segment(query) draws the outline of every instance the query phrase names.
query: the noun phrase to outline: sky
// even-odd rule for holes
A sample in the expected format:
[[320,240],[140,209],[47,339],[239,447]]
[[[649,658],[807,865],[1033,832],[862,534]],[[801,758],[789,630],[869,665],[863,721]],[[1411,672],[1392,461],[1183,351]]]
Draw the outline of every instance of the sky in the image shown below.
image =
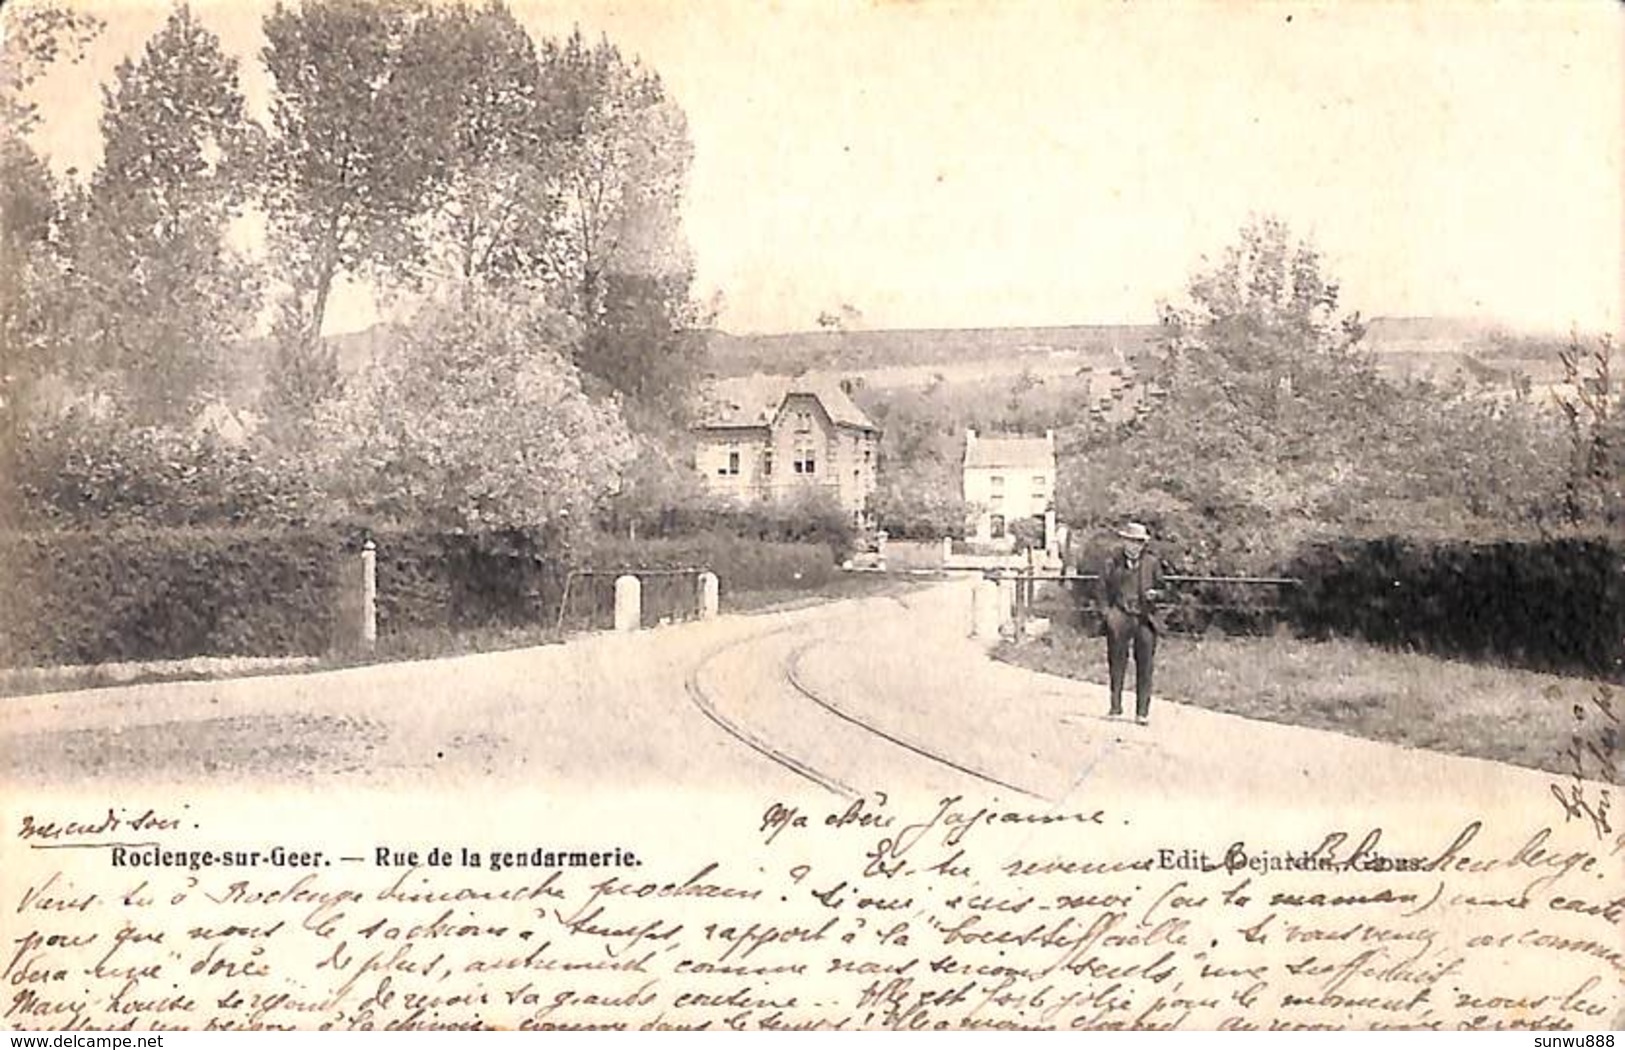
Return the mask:
[[[701,294],[721,293],[720,326],[736,332],[804,330],[843,305],[868,329],[1151,322],[1205,258],[1216,257],[1251,215],[1276,214],[1320,247],[1348,306],[1371,316],[1473,316],[1534,330],[1619,329],[1625,297],[1625,19],[1620,5],[1598,2],[1116,4],[1098,0],[870,0],[584,0],[574,4],[508,2],[535,36],[562,35],[574,24],[608,37],[658,71],[688,118],[695,154],[683,213]],[[49,119],[37,140],[59,170],[95,165],[100,83],[162,23],[168,0],[75,1],[109,23],[86,62],[45,81]],[[193,0],[193,9],[244,62],[243,84],[252,106],[263,108],[269,85],[256,59],[263,6],[252,0]],[[369,289],[351,284],[335,300],[330,329],[360,329],[376,317]]]

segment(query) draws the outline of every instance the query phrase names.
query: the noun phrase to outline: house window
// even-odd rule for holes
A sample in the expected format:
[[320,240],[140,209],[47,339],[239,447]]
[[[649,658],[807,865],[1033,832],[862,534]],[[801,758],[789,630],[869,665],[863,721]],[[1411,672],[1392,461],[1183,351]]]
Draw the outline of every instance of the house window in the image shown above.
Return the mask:
[[771,450],[766,450],[763,455],[762,472],[763,476],[771,476],[773,471],[773,454]]
[[1035,493],[1040,493],[1044,491],[1047,483],[1047,478],[1043,475],[1033,475],[1031,481],[1031,487]]
[[794,429],[797,434],[806,434],[811,433],[812,427],[812,418],[810,413],[805,411],[798,411],[793,415]]
[[989,526],[989,530],[991,538],[1002,538],[1005,534],[1005,520],[1003,514],[994,514],[990,516]]
[[721,476],[737,476],[740,472],[740,454],[735,448],[727,451],[727,460],[725,464],[719,466],[717,473]]
[[816,465],[814,452],[810,446],[796,449],[793,465],[793,469],[796,474],[810,475],[816,473]]
[[990,478],[990,486],[993,493],[997,494],[1003,491],[1004,477],[995,475]]

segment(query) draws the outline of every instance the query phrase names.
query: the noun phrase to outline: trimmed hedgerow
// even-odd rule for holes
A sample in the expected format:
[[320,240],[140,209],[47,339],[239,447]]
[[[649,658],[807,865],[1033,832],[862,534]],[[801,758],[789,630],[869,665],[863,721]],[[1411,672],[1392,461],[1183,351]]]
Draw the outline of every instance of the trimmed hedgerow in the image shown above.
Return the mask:
[[[202,655],[307,655],[352,648],[359,640],[361,547],[368,534],[376,543],[378,634],[548,625],[558,617],[569,563],[594,569],[710,568],[718,574],[723,592],[809,588],[824,585],[835,574],[831,550],[823,543],[769,543],[726,534],[631,542],[607,540],[569,555],[544,531],[514,530],[478,533],[327,527],[295,530],[147,528],[0,534],[0,667],[174,659]],[[660,601],[656,593],[684,586],[674,580],[650,584],[649,616],[681,615],[688,595],[675,592]]]
[[454,629],[526,625],[546,622],[556,612],[566,570],[559,549],[540,531],[514,529],[489,532],[425,532],[401,529],[372,534],[377,548],[378,632],[444,627]]
[[1546,670],[1616,676],[1625,673],[1625,539],[1599,536],[1490,541],[1412,539],[1392,536],[1374,539],[1346,539],[1311,546],[1287,570],[1305,581],[1289,598],[1291,622],[1310,636],[1355,635],[1375,643]]
[[113,531],[0,534],[0,560],[8,569],[0,578],[0,664],[11,666],[160,659],[201,655],[277,655],[318,653],[334,645],[345,542],[336,532],[133,528]]
[[830,547],[821,542],[794,543],[766,541],[723,533],[710,533],[671,539],[629,540],[600,538],[577,558],[581,563],[600,570],[625,569],[701,568],[716,572],[722,591],[747,591],[812,588],[824,585],[833,577],[836,568]]

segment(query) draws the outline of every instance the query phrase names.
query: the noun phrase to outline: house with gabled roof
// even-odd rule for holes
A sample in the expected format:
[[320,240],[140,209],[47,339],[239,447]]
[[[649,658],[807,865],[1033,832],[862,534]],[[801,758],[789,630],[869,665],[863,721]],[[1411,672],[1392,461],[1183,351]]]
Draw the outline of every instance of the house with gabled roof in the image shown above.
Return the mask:
[[1056,532],[1054,506],[1057,469],[1053,429],[1041,437],[1007,434],[980,435],[972,428],[966,432],[963,484],[964,499],[972,517],[968,524],[969,537],[982,543],[1005,539],[1012,524],[1023,518],[1033,518],[1043,523],[1046,550],[1052,546]]
[[870,526],[870,501],[876,487],[880,430],[835,377],[809,374],[791,378],[762,376],[735,379],[716,384],[711,407],[696,430],[695,464],[710,491],[743,504],[774,501],[811,491],[828,492],[860,528]]

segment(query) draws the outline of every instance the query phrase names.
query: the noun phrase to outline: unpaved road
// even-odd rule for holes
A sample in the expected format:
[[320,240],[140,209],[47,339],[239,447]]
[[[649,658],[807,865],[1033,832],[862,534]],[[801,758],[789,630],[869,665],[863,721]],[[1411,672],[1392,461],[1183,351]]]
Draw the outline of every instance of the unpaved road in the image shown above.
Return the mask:
[[734,616],[629,635],[599,635],[536,649],[291,676],[136,686],[0,700],[0,778],[11,784],[278,783],[343,786],[520,784],[563,789],[676,787],[761,792],[823,790],[852,797],[876,791],[964,792],[1048,801],[1102,791],[1170,801],[1223,791],[1281,807],[1299,800],[1402,803],[1429,782],[1489,808],[1549,796],[1550,775],[1158,702],[1149,728],[1105,719],[1103,689],[995,663],[970,639],[967,585],[951,583],[912,592],[761,616]]

